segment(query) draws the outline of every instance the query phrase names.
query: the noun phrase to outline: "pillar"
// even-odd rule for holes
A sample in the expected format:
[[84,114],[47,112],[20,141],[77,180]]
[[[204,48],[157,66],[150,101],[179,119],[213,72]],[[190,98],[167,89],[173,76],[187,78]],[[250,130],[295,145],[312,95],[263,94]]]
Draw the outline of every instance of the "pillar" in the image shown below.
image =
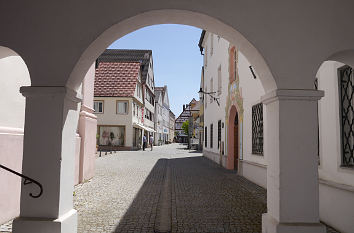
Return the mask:
[[317,119],[316,103],[323,95],[323,91],[309,90],[299,90],[279,89],[269,93],[262,97],[262,101],[266,106],[267,121],[265,125],[265,153],[268,161],[267,172],[267,204],[268,212],[262,215],[262,233],[325,233],[325,227],[319,223],[319,195],[318,172],[317,141]]
[[96,148],[97,121],[97,117],[93,114],[94,110],[84,105],[81,105],[81,110],[79,116],[79,134],[81,138],[80,161],[79,178],[79,182],[81,183],[92,178],[94,175],[95,168]]
[[65,87],[21,87],[20,91],[26,98],[24,142],[22,173],[36,180],[42,184],[43,188],[43,194],[38,198],[29,197],[29,193],[37,194],[39,190],[35,184],[22,185],[21,190],[20,216],[13,223],[13,233],[75,233],[77,230],[77,214],[73,207],[73,199],[75,148],[76,131],[78,119],[78,105],[80,98],[76,92]]

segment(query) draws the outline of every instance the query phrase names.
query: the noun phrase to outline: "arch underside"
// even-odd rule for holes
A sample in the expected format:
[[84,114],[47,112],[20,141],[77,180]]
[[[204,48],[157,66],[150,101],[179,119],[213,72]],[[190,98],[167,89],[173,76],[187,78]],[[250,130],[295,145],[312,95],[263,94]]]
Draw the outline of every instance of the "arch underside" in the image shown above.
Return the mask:
[[37,4],[24,4],[19,0],[7,2],[0,10],[0,25],[2,29],[0,43],[14,50],[22,56],[28,66],[33,86],[67,86],[73,89],[77,88],[92,63],[113,41],[135,30],[150,25],[170,23],[184,24],[199,27],[224,37],[237,47],[247,58],[255,69],[266,92],[276,89],[312,89],[316,73],[320,65],[338,51],[353,50],[354,30],[351,26],[354,16],[351,11],[354,7],[354,2],[350,1],[340,4],[333,0],[317,2],[302,2],[287,0],[277,3],[270,3],[266,1],[233,1],[223,0],[206,2],[202,0],[191,1],[153,0],[147,2],[133,0],[123,5],[121,1],[108,0],[104,3],[96,1],[86,1],[84,5],[78,1],[43,1]]

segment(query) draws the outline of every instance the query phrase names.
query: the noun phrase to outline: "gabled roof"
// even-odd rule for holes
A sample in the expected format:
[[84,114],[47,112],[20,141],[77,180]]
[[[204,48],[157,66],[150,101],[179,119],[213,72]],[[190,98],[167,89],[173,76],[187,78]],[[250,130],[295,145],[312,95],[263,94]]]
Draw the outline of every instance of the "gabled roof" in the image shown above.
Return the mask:
[[99,97],[133,97],[136,88],[136,84],[138,80],[138,76],[140,71],[140,63],[136,62],[100,62],[97,67],[95,75],[94,90],[94,96]]
[[141,65],[141,72],[142,82],[145,83],[146,81],[150,60],[152,56],[152,50],[143,50],[123,49],[106,49],[99,57],[96,62],[96,68],[100,62],[139,62]]

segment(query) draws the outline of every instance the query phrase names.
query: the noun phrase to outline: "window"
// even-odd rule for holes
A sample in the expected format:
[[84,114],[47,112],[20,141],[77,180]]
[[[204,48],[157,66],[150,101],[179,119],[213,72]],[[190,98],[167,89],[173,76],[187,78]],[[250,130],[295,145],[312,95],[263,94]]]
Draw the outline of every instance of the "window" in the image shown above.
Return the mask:
[[[213,78],[211,78],[210,81],[210,93],[213,93]],[[210,95],[210,103],[214,102],[213,101],[213,97],[214,96]]]
[[210,148],[213,148],[213,124],[211,124],[210,127]]
[[103,113],[103,111],[104,101],[94,101],[94,109],[95,113]]
[[124,146],[125,144],[125,127],[123,126],[99,126],[99,145],[102,146]]
[[354,80],[353,69],[348,66],[344,66],[338,69],[339,80],[340,106],[341,140],[342,158],[341,165],[345,167],[354,167],[354,121],[354,108],[353,110],[354,104]]
[[133,116],[135,116],[136,110],[136,105],[137,104],[133,103]]
[[253,106],[252,107],[252,153],[254,154],[263,155],[263,105],[264,104],[260,103]]
[[145,118],[149,120],[153,121],[153,117],[154,119],[153,114],[153,113],[147,109],[146,108],[145,114]]
[[141,85],[137,83],[136,89],[137,95],[140,99],[141,97]]
[[222,91],[222,84],[221,69],[221,65],[219,65],[218,70],[218,89],[217,94],[220,95],[221,95]]
[[128,114],[128,101],[117,101],[117,114]]
[[219,120],[218,123],[218,150],[220,148],[221,140],[221,120]]
[[238,79],[237,78],[237,51],[235,46],[234,53],[234,80]]
[[205,138],[204,136],[205,140],[205,147],[207,147],[207,127],[205,127]]
[[214,34],[211,34],[211,46],[210,53],[211,57],[213,54],[213,50],[214,42],[213,44],[214,38]]

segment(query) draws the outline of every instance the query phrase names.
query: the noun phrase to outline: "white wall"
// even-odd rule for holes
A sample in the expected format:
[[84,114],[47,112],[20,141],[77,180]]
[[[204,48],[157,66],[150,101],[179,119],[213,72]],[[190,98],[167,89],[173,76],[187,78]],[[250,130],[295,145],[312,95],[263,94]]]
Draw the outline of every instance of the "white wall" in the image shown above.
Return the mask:
[[320,137],[320,160],[319,173],[320,179],[329,180],[347,185],[354,186],[354,169],[346,168],[341,168],[341,144],[340,137],[341,139],[340,131],[339,94],[337,69],[345,64],[332,61],[327,61],[322,64],[317,74],[319,89],[325,91],[325,95],[319,102],[319,115]]
[[327,61],[322,64],[316,76],[318,79],[318,88],[325,91],[325,96],[319,102],[319,116],[320,138],[319,148],[320,154],[319,176],[320,180],[320,219],[343,232],[353,232],[354,226],[354,168],[341,168],[341,144],[339,103],[340,103],[338,79],[338,69],[345,64],[333,61]]
[[[240,83],[240,90],[242,94],[244,111],[243,116],[243,160],[254,162],[265,165],[266,163],[266,159],[264,156],[256,155],[252,154],[252,106],[261,102],[261,98],[265,93],[265,92],[260,82],[258,74],[255,80],[249,68],[250,64],[245,56],[240,52],[238,52],[238,71]],[[266,122],[265,117],[266,114],[263,114],[264,122]],[[263,108],[263,113],[265,113],[264,110]]]
[[[104,113],[95,113],[97,117],[97,124],[98,126],[103,125],[108,125],[112,126],[114,125],[125,126],[125,135],[126,133],[125,140],[125,146],[130,147],[133,145],[133,137],[132,114],[132,108],[133,102],[132,98],[116,97],[94,97],[94,100],[103,100],[104,102]],[[128,101],[128,107],[129,105],[128,114],[124,115],[125,114],[117,114],[116,111],[116,102],[117,100],[124,101]]]
[[[222,38],[221,38],[208,32],[205,34],[204,45],[205,50],[204,61],[204,91],[211,92],[210,80],[213,78],[213,91],[218,91],[218,69],[221,64],[222,86],[221,95],[215,94],[215,97],[219,97],[220,107],[214,100],[211,104],[209,95],[204,95],[204,130],[207,126],[207,147],[205,147],[205,143],[203,143],[203,149],[210,158],[217,162],[219,161],[219,157],[218,140],[218,121],[221,120],[224,124],[224,128],[221,129],[221,141],[225,141],[225,130],[226,126],[225,119],[225,111],[226,101],[228,90],[229,69],[228,56],[229,42]],[[210,147],[210,125],[213,124],[213,148]],[[213,49],[211,49],[212,39],[213,41]],[[225,144],[225,156],[226,154],[226,142]]]
[[[242,134],[242,154],[239,156],[244,160],[240,160],[240,174],[260,185],[266,188],[266,157],[252,154],[252,106],[256,104],[260,103],[261,96],[265,94],[257,72],[255,71],[257,78],[254,78],[249,68],[250,64],[246,57],[240,52],[238,52],[238,61],[237,68],[239,79],[239,88],[243,101],[243,119],[240,130],[240,137]],[[208,31],[205,35],[204,44],[205,51],[204,60],[204,91],[209,92],[213,91],[217,92],[218,88],[218,69],[221,64],[222,86],[222,92],[220,96],[215,95],[220,98],[220,106],[226,106],[228,95],[229,73],[229,51],[230,45],[228,41],[215,35],[213,37]],[[221,133],[221,141],[223,141],[225,146],[224,150],[223,163],[225,167],[227,152],[227,140],[225,132],[226,128],[225,118],[228,113],[228,109],[217,106],[216,102],[210,103],[210,97],[205,95],[204,108],[204,130],[207,126],[208,139],[207,148],[204,142],[204,149],[205,155],[219,163],[220,159],[219,152],[217,145],[217,138],[218,120],[221,120],[225,125]],[[213,123],[213,148],[210,148],[210,124]],[[210,88],[210,81],[213,77],[213,89]],[[266,121],[264,113],[264,122]],[[213,39],[213,45],[211,41]]]
[[7,48],[0,46],[0,70],[1,72],[0,78],[1,96],[5,97],[0,99],[0,107],[1,111],[0,118],[0,126],[5,127],[20,128],[24,128],[25,103],[25,99],[19,91],[21,86],[31,86],[30,75],[26,65],[22,58],[13,51]]

